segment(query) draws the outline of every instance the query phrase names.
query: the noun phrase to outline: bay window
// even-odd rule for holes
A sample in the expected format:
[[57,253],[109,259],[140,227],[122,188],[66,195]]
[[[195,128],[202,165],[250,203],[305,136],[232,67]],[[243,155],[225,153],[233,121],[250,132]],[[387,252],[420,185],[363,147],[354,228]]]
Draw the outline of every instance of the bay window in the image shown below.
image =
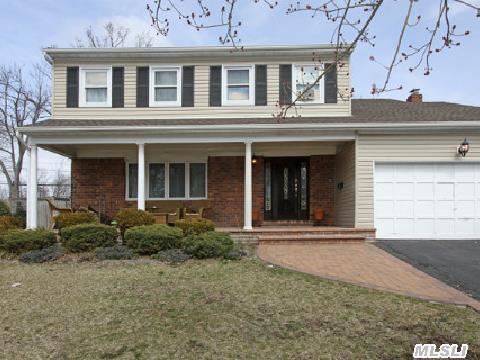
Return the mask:
[[292,75],[293,93],[292,98],[295,99],[299,96],[301,96],[298,102],[306,104],[311,103],[324,103],[324,79],[323,77],[314,85],[315,80],[320,76],[323,71],[323,65],[294,65]]
[[87,107],[111,107],[112,91],[112,67],[82,67],[80,70],[80,106]]
[[254,66],[224,66],[222,80],[222,105],[255,105],[254,86]]
[[[146,168],[146,187],[147,191],[146,196],[147,200],[178,199],[205,199],[207,196],[207,166],[205,162],[176,162],[172,161],[163,163],[159,162],[150,162]],[[127,166],[126,196],[128,200],[133,200],[137,198],[138,192],[138,165],[130,162]]]
[[173,66],[164,66],[162,67],[151,67],[150,86],[150,106],[181,106],[181,68]]

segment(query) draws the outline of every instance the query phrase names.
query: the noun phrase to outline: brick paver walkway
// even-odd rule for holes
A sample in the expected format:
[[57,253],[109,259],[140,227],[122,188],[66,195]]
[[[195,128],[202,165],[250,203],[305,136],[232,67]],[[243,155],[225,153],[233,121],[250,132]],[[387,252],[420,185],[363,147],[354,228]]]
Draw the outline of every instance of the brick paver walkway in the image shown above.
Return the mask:
[[480,311],[480,302],[430,276],[371,244],[365,243],[350,244],[340,243],[338,244],[259,244],[258,255],[262,260],[287,268],[316,275],[324,278],[343,281],[367,287],[390,291],[400,294],[441,302],[468,305]]

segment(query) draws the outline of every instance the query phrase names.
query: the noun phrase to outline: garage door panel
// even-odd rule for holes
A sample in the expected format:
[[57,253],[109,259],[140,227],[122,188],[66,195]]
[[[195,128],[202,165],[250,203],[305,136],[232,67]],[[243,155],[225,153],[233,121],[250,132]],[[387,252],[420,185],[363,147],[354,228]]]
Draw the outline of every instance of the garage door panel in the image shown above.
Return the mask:
[[410,182],[409,183],[403,182],[396,182],[394,186],[394,193],[395,199],[401,200],[402,199],[413,200],[414,198],[414,184]]
[[395,233],[402,233],[408,236],[406,237],[411,236],[415,233],[414,230],[415,223],[414,219],[410,218],[406,219],[407,218],[397,218],[397,220],[395,223]]
[[454,201],[446,200],[440,200],[435,203],[435,213],[436,217],[441,218],[454,218],[455,214],[455,203]]
[[375,164],[375,182],[374,186],[375,206],[375,224],[379,238],[450,238],[480,238],[480,163],[462,163],[420,163],[412,164],[404,163],[398,164]]
[[430,200],[434,198],[434,183],[425,183],[421,182],[416,184],[415,189],[415,198],[419,200]]
[[396,201],[395,204],[395,216],[398,218],[414,218],[414,202],[413,200],[411,201]]
[[436,184],[435,193],[437,201],[438,200],[453,200],[454,198],[454,192],[455,188],[454,183],[441,182]]
[[418,218],[434,218],[435,204],[435,202],[431,200],[421,200],[415,202],[415,216]]
[[464,200],[473,199],[475,192],[475,183],[473,182],[463,182],[459,183],[455,183],[455,199],[460,200]]
[[393,200],[394,196],[393,183],[387,183],[379,182],[376,184],[375,191],[375,195],[376,199],[381,200]]
[[377,200],[376,203],[376,208],[378,212],[379,216],[379,218],[392,218],[396,215],[395,214],[394,202],[390,200]]

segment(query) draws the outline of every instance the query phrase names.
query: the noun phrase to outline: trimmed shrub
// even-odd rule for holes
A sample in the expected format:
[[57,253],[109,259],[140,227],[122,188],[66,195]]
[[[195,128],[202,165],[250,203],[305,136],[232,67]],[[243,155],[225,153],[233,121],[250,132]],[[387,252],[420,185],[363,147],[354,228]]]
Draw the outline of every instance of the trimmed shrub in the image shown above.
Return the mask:
[[134,259],[135,255],[132,250],[125,246],[121,245],[115,245],[110,247],[100,247],[96,249],[95,253],[97,260],[123,260]]
[[80,252],[91,251],[98,247],[113,246],[116,244],[117,235],[117,230],[113,227],[100,224],[80,224],[63,228],[61,236],[65,247],[72,252]]
[[93,213],[85,212],[78,212],[76,213],[66,213],[58,215],[54,218],[57,226],[59,230],[68,227],[81,224],[94,224],[98,222],[97,216]]
[[234,248],[224,255],[224,259],[227,260],[240,260],[242,257],[247,255],[246,252],[237,247],[234,247]]
[[0,237],[0,249],[10,253],[14,253],[18,254],[33,250],[40,250],[56,243],[55,235],[51,232],[43,229],[29,230],[17,229],[13,229]]
[[214,224],[211,220],[207,219],[199,218],[191,218],[189,219],[183,219],[175,221],[175,226],[183,230],[185,236],[192,235],[196,235],[216,230]]
[[140,254],[150,255],[158,252],[164,250],[172,249],[180,247],[183,234],[182,230],[177,228],[166,226],[168,225],[149,225],[145,226],[132,227],[125,232],[125,244],[136,252]]
[[15,229],[20,229],[21,227],[21,222],[17,217],[10,215],[3,215],[1,216],[0,217],[0,233],[4,233],[10,230]]
[[233,241],[228,233],[214,232],[208,232],[198,235],[191,235],[186,238],[184,242],[184,247],[186,252],[196,258],[200,259],[220,257],[224,257],[233,249],[234,245]]
[[56,260],[63,256],[64,252],[63,248],[60,245],[56,244],[55,245],[39,250],[34,250],[21,254],[18,260],[25,263],[41,263]]
[[0,216],[9,215],[11,215],[10,209],[8,204],[6,202],[2,201],[0,201]]
[[179,263],[184,262],[192,258],[192,256],[186,253],[184,250],[180,249],[171,249],[167,250],[161,251],[156,254],[152,255],[152,259],[161,260],[159,261],[170,263]]
[[125,208],[127,209],[122,209],[116,214],[115,219],[117,225],[120,229],[122,237],[123,238],[126,230],[132,227],[146,225],[151,225],[155,223],[155,218],[150,214],[142,210],[133,209]]

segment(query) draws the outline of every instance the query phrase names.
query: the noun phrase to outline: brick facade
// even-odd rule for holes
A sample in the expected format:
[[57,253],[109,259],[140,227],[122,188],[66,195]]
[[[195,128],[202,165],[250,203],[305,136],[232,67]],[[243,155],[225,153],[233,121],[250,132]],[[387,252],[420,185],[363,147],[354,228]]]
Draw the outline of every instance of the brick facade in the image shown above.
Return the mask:
[[[72,204],[74,208],[90,206],[112,218],[120,208],[129,207],[136,207],[136,201],[125,201],[125,163],[123,159],[110,158],[108,159],[73,159],[71,168],[72,174]],[[208,201],[181,201],[182,205],[189,207],[208,206],[207,216],[213,220],[218,226],[232,226],[239,227],[243,226],[244,200],[244,156],[215,156],[208,159]],[[334,156],[312,156],[310,160],[310,211],[313,215],[314,208],[322,207],[325,211],[326,217],[323,225],[334,225],[335,220],[334,211]],[[252,213],[255,226],[263,222],[264,208],[264,157],[257,157],[257,162],[252,167],[253,205]],[[179,206],[177,201],[171,208]]]
[[316,208],[322,208],[325,212],[325,217],[320,225],[331,226],[335,225],[334,197],[335,193],[335,183],[334,179],[335,175],[335,155],[315,155],[310,157],[310,215],[313,220],[313,213]]

